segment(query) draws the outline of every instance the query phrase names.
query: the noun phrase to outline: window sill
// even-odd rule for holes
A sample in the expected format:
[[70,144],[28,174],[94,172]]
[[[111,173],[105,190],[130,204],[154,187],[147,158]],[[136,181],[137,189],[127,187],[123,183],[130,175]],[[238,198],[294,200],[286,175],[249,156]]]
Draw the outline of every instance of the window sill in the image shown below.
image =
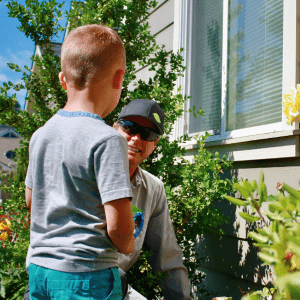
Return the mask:
[[[269,159],[293,157],[299,157],[299,143],[300,129],[294,129],[292,130],[288,130],[277,132],[258,134],[250,136],[234,138],[224,140],[210,141],[206,142],[205,145],[212,153],[219,152],[221,157],[225,154],[230,161],[244,161],[265,159]],[[195,141],[193,141],[187,144],[182,144],[185,148],[187,152],[186,156],[189,158],[197,153],[198,146]]]

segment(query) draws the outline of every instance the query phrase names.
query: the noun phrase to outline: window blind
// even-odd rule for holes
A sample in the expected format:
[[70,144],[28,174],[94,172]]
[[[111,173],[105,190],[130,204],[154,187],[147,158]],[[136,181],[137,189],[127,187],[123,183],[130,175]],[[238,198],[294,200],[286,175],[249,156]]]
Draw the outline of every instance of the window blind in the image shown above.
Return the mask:
[[221,81],[222,59],[222,46],[223,0],[200,0],[192,1],[192,16],[191,49],[191,77],[190,84],[191,88],[190,93],[191,97],[190,102],[190,107],[195,106],[197,110],[201,108],[205,112],[203,116],[194,117],[192,112],[189,117],[189,133],[193,133],[202,131],[213,130],[220,133],[221,125]]
[[249,0],[229,0],[228,33],[228,51],[227,74],[226,120],[226,131],[280,122],[282,118],[281,110],[282,90],[283,26],[283,0],[261,0],[257,1]]

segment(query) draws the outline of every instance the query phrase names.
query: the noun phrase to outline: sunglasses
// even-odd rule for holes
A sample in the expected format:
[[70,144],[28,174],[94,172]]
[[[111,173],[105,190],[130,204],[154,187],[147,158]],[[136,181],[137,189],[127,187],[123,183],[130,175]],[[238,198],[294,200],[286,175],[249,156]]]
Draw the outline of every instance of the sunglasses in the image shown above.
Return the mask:
[[126,120],[121,119],[117,121],[121,126],[123,131],[130,135],[134,136],[135,135],[140,134],[141,139],[144,141],[148,141],[150,142],[155,141],[158,139],[159,135],[150,129],[146,127],[140,125],[134,122]]

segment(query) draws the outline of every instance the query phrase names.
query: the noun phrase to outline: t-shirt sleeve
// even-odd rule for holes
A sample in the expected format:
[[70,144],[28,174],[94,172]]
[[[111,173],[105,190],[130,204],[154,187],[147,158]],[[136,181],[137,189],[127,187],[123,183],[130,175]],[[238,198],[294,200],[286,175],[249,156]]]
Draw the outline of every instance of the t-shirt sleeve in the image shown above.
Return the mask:
[[33,170],[32,170],[33,168],[32,163],[33,165],[33,161],[30,157],[30,144],[29,146],[29,162],[27,170],[27,172],[25,180],[25,185],[30,188],[32,189],[33,187],[32,174]]
[[130,185],[128,154],[128,147],[127,142],[124,137],[120,136],[113,136],[102,143],[97,149],[94,154],[94,158],[95,174],[100,194],[102,200],[102,204],[105,204],[107,202],[123,198],[132,197]]

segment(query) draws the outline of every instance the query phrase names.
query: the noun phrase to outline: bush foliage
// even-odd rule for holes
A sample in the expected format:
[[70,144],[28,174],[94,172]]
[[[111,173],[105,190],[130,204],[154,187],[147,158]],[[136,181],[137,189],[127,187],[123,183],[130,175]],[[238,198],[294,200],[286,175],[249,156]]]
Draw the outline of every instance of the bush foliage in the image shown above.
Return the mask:
[[248,236],[255,241],[254,245],[260,249],[258,255],[265,265],[271,266],[274,272],[273,285],[272,287],[265,286],[262,291],[253,292],[244,296],[242,300],[259,300],[263,297],[268,297],[268,299],[283,300],[293,300],[300,299],[300,190],[295,190],[285,183],[277,185],[278,192],[278,196],[268,195],[264,179],[264,175],[262,171],[258,184],[254,179],[251,183],[247,180],[235,183],[236,188],[242,196],[242,199],[238,199],[228,196],[224,196],[227,200],[238,206],[248,207],[251,213],[239,212],[240,216],[248,222],[254,223],[259,221],[261,225],[254,231],[250,232]]
[[[52,49],[51,42],[56,35],[61,33],[66,29],[58,23],[63,14],[63,6],[54,0],[38,2],[38,0],[27,0],[26,5],[21,5],[11,0],[7,4],[10,16],[18,19],[21,24],[19,28],[26,36],[31,38],[42,50],[42,56],[32,58],[39,70],[39,75],[27,68],[9,62],[8,67],[17,72],[21,72],[24,84],[4,83],[0,90],[0,123],[14,127],[23,138],[16,153],[17,170],[3,189],[9,192],[11,196],[3,205],[0,212],[3,217],[1,233],[7,232],[0,242],[0,296],[6,299],[21,299],[27,284],[27,275],[24,264],[29,241],[29,228],[30,216],[25,204],[24,193],[24,183],[28,161],[28,146],[31,135],[66,103],[66,93],[59,84],[58,75],[60,68],[59,58]],[[147,18],[148,11],[158,5],[154,0],[137,0],[133,1],[121,0],[88,0],[83,3],[73,1],[71,10],[66,12],[70,28],[87,24],[100,23],[108,25],[116,30],[125,44],[127,61],[127,68],[119,105],[105,120],[111,126],[123,106],[133,99],[140,98],[155,99],[166,113],[165,134],[170,134],[174,128],[174,123],[184,112],[184,103],[188,98],[181,94],[180,88],[175,89],[175,82],[184,69],[182,56],[178,53],[168,53],[163,46],[159,47],[155,41],[155,37],[150,33]],[[222,213],[214,208],[212,203],[222,198],[222,194],[227,194],[233,191],[233,183],[227,179],[223,179],[223,171],[232,166],[225,157],[220,158],[218,154],[213,155],[204,148],[205,137],[196,138],[199,149],[192,162],[185,159],[184,143],[191,139],[185,135],[179,139],[171,141],[166,137],[161,138],[154,152],[141,166],[163,180],[167,193],[171,215],[179,244],[182,248],[191,283],[203,295],[209,295],[202,286],[203,274],[196,270],[202,260],[196,255],[196,235],[204,233],[222,233],[216,227],[224,221]],[[164,274],[153,274],[147,259],[151,254],[148,249],[143,249],[140,259],[129,272],[130,284],[149,299],[158,299],[162,296],[157,282]],[[13,110],[17,100],[14,91],[27,88],[28,92],[26,99],[31,105],[33,112]],[[154,74],[147,82],[140,80],[136,82],[135,70],[149,65]],[[203,114],[201,110],[190,109],[191,114]]]

